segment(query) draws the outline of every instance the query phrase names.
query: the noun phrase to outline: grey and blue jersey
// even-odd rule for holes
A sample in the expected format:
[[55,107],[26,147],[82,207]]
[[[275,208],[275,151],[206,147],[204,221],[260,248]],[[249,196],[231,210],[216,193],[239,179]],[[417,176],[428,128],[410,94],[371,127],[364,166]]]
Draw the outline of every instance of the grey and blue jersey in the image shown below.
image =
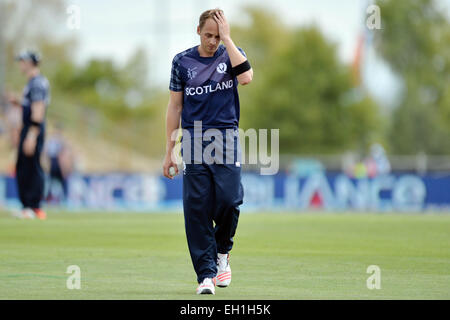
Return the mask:
[[[237,88],[238,82],[236,77],[232,75],[232,66],[226,49],[224,45],[220,45],[215,53],[213,57],[201,57],[196,46],[186,50],[176,55],[173,60],[169,90],[179,92],[183,91],[183,107],[181,119],[182,128],[193,132],[194,125],[194,121],[202,121],[202,127],[203,131],[213,128],[221,130],[221,129],[238,128],[240,112],[240,108],[238,92]],[[238,48],[242,54],[246,55],[242,49]]]
[[48,80],[42,75],[37,75],[29,80],[23,91],[22,105],[23,111],[23,123],[24,127],[28,127],[31,123],[31,107],[32,103],[39,101],[44,101],[45,105],[48,106],[50,99],[50,89]]

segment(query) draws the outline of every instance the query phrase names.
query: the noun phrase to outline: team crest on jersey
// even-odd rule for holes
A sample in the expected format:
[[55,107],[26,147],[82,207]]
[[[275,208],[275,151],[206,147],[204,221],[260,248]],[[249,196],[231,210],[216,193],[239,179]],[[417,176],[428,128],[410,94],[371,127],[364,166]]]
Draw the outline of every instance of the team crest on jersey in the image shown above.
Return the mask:
[[227,70],[227,64],[225,63],[221,63],[217,66],[216,71],[219,73],[224,74]]
[[195,78],[198,73],[196,70],[198,68],[196,67],[192,68],[188,68],[187,74],[189,79],[191,80]]

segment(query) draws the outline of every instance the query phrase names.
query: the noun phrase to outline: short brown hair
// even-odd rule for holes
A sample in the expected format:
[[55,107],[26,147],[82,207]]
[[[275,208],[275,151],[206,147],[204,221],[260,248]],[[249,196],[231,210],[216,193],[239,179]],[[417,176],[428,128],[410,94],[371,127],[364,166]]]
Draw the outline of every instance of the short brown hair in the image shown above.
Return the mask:
[[199,26],[201,30],[205,24],[207,19],[212,18],[214,18],[215,13],[218,12],[223,12],[221,9],[217,8],[215,9],[211,9],[204,12],[200,15],[199,22]]

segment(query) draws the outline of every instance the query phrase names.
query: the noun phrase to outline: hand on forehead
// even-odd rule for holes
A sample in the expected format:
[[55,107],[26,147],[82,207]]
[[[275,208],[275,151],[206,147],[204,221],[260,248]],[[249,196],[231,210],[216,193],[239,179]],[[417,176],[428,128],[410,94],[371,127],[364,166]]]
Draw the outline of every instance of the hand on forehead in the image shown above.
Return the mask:
[[203,31],[214,34],[218,34],[218,23],[212,18],[208,18],[210,19],[207,19],[202,29],[202,31]]

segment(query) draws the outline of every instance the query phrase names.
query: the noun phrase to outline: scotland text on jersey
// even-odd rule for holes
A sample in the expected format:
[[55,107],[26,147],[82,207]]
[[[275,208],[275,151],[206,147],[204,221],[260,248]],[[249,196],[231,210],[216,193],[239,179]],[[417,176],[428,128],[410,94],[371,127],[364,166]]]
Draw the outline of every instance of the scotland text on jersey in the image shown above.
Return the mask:
[[233,79],[225,82],[219,83],[218,82],[216,86],[210,85],[201,86],[195,87],[187,87],[185,88],[185,92],[187,96],[192,95],[190,96],[206,94],[214,92],[218,90],[222,90],[231,89],[233,88],[234,83]]

